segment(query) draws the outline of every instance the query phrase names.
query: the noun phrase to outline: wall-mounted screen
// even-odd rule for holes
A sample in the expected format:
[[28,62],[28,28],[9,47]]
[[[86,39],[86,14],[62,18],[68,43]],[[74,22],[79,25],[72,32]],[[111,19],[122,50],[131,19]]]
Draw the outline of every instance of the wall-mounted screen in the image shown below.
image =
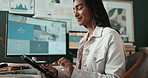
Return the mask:
[[66,55],[66,22],[59,21],[47,20],[41,19],[37,19],[29,17],[19,15],[9,14],[8,13],[7,28],[7,38],[6,53],[6,57],[9,56],[17,56],[25,54],[26,55]]

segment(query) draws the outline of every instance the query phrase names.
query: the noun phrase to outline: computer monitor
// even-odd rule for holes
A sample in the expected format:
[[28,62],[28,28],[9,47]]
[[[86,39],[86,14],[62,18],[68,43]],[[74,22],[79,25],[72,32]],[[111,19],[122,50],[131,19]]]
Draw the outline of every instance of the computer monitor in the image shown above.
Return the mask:
[[49,20],[39,19],[29,17],[18,15],[8,13],[7,28],[6,26],[7,32],[6,37],[7,35],[6,50],[6,57],[13,56],[17,56],[24,55],[34,56],[57,55],[66,55],[66,22],[60,21]]

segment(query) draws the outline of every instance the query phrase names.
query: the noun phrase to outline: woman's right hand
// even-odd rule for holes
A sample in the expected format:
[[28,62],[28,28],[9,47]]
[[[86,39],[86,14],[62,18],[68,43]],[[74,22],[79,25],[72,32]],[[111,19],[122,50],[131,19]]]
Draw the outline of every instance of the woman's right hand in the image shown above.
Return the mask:
[[73,69],[74,69],[73,64],[71,61],[63,57],[61,58],[57,61],[52,64],[57,64],[64,67],[64,71],[71,75],[72,75]]

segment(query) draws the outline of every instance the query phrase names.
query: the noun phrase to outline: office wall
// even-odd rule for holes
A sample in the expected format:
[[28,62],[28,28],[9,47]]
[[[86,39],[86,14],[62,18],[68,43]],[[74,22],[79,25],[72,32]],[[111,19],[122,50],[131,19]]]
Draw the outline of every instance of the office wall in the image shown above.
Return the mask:
[[[134,45],[136,45],[136,51],[138,51],[138,48],[141,47],[148,47],[148,25],[147,27],[148,23],[148,20],[147,22],[148,16],[148,8],[147,10],[148,4],[147,6],[148,0],[114,0],[115,1],[133,1],[133,5],[134,19],[134,38],[135,40]],[[112,1],[112,0],[108,0],[108,1]]]
[[148,47],[148,19],[147,21],[148,17],[148,8],[147,10],[148,4],[147,6],[148,0],[107,0],[110,1],[133,1],[133,5],[134,19],[134,38],[135,40],[134,45],[136,45],[136,51],[138,51],[138,48],[141,47]]
[[134,43],[137,47],[136,46],[137,52],[139,47],[144,47],[148,46],[148,8],[147,10],[148,4],[147,6],[148,0],[132,0],[134,4],[134,23],[135,37],[135,43]]

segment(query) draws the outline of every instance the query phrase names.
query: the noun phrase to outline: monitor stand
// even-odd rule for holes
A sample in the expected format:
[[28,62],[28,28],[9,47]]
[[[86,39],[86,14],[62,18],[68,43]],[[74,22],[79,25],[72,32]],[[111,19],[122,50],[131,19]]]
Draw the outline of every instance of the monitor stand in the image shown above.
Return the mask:
[[33,60],[37,63],[46,63],[46,61],[37,61],[37,57],[32,57],[32,61]]

